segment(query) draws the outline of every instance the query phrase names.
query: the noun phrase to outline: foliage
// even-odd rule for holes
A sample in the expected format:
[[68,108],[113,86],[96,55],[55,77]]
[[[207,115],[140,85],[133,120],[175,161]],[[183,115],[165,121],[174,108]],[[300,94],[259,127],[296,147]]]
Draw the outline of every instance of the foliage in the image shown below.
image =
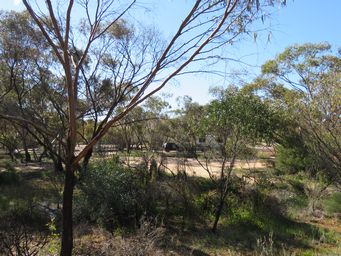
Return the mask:
[[[341,132],[340,121],[340,81],[341,69],[340,52],[334,53],[331,47],[328,43],[313,44],[307,44],[290,46],[286,49],[274,59],[267,62],[262,66],[262,76],[253,83],[253,90],[260,91],[265,95],[268,101],[282,112],[283,126],[283,130],[278,137],[278,142],[295,154],[297,158],[301,158],[306,170],[316,174],[319,171],[323,171],[329,179],[335,183],[340,182],[340,154],[341,150],[340,145]],[[297,145],[297,141],[303,142],[300,150]],[[302,152],[306,155],[302,159]],[[291,138],[297,138],[296,142]]]
[[197,103],[193,102],[189,96],[178,97],[177,100],[179,107],[180,108],[174,111],[175,117],[169,120],[168,125],[169,126],[168,133],[168,138],[169,142],[174,142],[180,147],[180,151],[184,151],[181,153],[186,156],[191,157],[195,156],[197,147],[196,142],[197,144],[198,139],[205,136],[203,132],[200,124],[204,114],[204,106],[201,106]]
[[[72,208],[74,187],[76,179],[75,171],[81,168],[86,172],[93,148],[98,141],[103,138],[110,128],[121,120],[131,111],[164,87],[171,80],[177,76],[191,71],[189,67],[191,63],[200,61],[213,63],[222,57],[210,54],[219,48],[233,43],[249,32],[250,23],[260,18],[263,22],[269,5],[268,1],[232,1],[227,4],[225,0],[211,1],[195,1],[191,3],[174,34],[169,40],[162,40],[155,26],[146,27],[140,20],[132,24],[126,18],[135,16],[130,14],[140,6],[135,0],[122,3],[113,0],[99,1],[69,1],[66,5],[61,1],[46,0],[42,2],[22,0],[27,12],[2,14],[0,29],[0,49],[1,59],[0,68],[5,67],[4,78],[0,82],[0,118],[14,122],[29,134],[48,151],[58,169],[65,172],[65,185],[63,193],[63,229],[61,255],[71,255],[73,246]],[[76,144],[82,134],[78,131],[85,119],[93,119],[90,139],[84,138],[86,146],[77,153]],[[271,6],[275,1],[270,1]]]
[[15,169],[10,163],[6,163],[5,170],[0,171],[0,186],[9,185],[13,185],[18,184],[18,183],[20,180],[20,178]]
[[341,192],[335,192],[330,195],[324,200],[323,205],[329,215],[336,214],[340,214],[341,212]]
[[[128,169],[117,164],[118,158],[105,163],[101,160],[90,165],[90,173],[95,172],[98,180],[112,181],[126,194],[127,182],[138,183],[145,200],[138,199],[138,204],[144,205],[143,218],[139,220],[128,218],[115,222],[115,227],[106,226],[109,230],[98,228],[103,222],[91,217],[86,207],[90,207],[93,212],[101,210],[97,199],[105,203],[106,198],[103,192],[103,182],[94,182],[98,187],[91,185],[93,201],[82,208],[77,208],[86,201],[78,199],[91,197],[91,192],[86,196],[79,183],[76,188],[75,220],[76,224],[75,237],[75,255],[128,255],[135,252],[166,255],[171,251],[180,255],[189,255],[193,253],[219,254],[234,250],[236,255],[253,254],[262,251],[272,251],[279,256],[283,248],[289,253],[304,253],[310,245],[315,247],[314,252],[324,254],[323,248],[334,248],[339,235],[305,223],[308,219],[297,219],[304,213],[308,203],[305,187],[312,181],[303,173],[281,176],[273,176],[270,169],[254,172],[254,183],[243,186],[240,178],[235,177],[230,187],[230,192],[226,198],[218,231],[214,234],[208,230],[214,218],[215,208],[219,199],[214,181],[205,178],[188,176],[183,172],[171,174],[161,172],[156,180],[152,182],[149,175],[141,175],[144,170]],[[55,255],[60,249],[60,221],[55,211],[48,210],[48,202],[57,202],[53,191],[56,181],[48,176],[55,177],[53,171],[40,175],[22,175],[20,169],[18,175],[24,179],[17,185],[1,187],[1,196],[0,221],[6,223],[0,229],[6,235],[19,233],[23,226],[16,216],[20,214],[27,227],[29,241],[33,236],[44,242],[48,236],[48,243],[39,251],[39,255]],[[110,172],[101,167],[99,172],[91,168],[107,164],[109,169],[120,169],[112,172],[119,175],[117,179],[109,176]],[[113,190],[119,193],[118,189],[105,185],[106,194]],[[294,216],[291,209],[297,206],[297,211]],[[127,210],[129,214],[136,210],[132,208]],[[50,220],[50,216],[56,216],[54,220]],[[12,217],[19,221],[11,222]],[[135,196],[130,193],[127,197]],[[331,221],[337,221],[334,217]],[[270,240],[271,231],[273,235]]]
[[[154,150],[158,150],[166,139],[166,132],[169,128],[166,122],[167,116],[164,112],[168,106],[168,104],[162,97],[154,96],[145,101],[147,102],[140,107],[136,107],[125,117],[108,131],[108,133],[101,142],[115,145],[120,150],[126,149],[127,153],[132,153],[130,149],[147,149],[146,153]],[[89,121],[87,127],[92,126],[91,121]],[[86,137],[90,140],[91,134]]]
[[270,141],[276,126],[276,122],[274,122],[274,114],[268,105],[264,104],[259,97],[249,93],[249,94],[230,87],[227,91],[220,92],[219,99],[212,102],[208,108],[208,114],[207,121],[208,130],[213,132],[217,130],[220,131],[225,128],[225,133],[231,134],[236,132],[251,143],[256,140],[263,139],[266,141]]
[[[196,228],[198,222],[214,219],[214,231],[221,216],[222,226],[248,230],[255,243],[257,237],[272,234],[269,239],[260,240],[260,246],[267,247],[261,253],[270,254],[274,253],[272,239],[283,241],[290,239],[304,247],[308,238],[316,236],[323,241],[321,231],[306,224],[296,223],[286,216],[286,207],[281,205],[277,195],[270,194],[271,186],[277,186],[268,178],[255,180],[258,186],[244,186],[242,179],[232,174],[237,158],[248,160],[256,155],[253,147],[258,143],[275,141],[279,143],[278,168],[292,174],[301,170],[308,171],[315,176],[313,180],[296,176],[288,182],[301,198],[309,200],[313,208],[331,183],[340,183],[340,54],[330,54],[329,44],[310,44],[289,47],[275,59],[265,63],[262,69],[263,76],[244,91],[233,88],[220,92],[215,100],[203,107],[185,99],[185,107],[170,124],[160,121],[167,103],[151,96],[177,76],[191,71],[188,67],[191,62],[214,59],[210,54],[220,46],[231,44],[247,31],[248,25],[262,13],[262,3],[267,10],[267,1],[232,1],[228,4],[224,1],[193,1],[193,8],[184,19],[174,36],[168,43],[161,39],[157,30],[143,26],[134,26],[122,17],[134,7],[135,1],[130,4],[111,1],[97,1],[97,11],[93,12],[88,1],[70,1],[66,12],[59,3],[46,0],[47,8],[42,8],[38,2],[33,7],[28,0],[23,0],[28,12],[2,12],[0,26],[0,120],[0,142],[9,152],[13,159],[17,147],[22,146],[26,152],[30,141],[41,144],[64,175],[62,255],[72,255],[72,217],[79,223],[85,221],[98,224],[111,231],[116,228],[139,226],[141,233],[124,249],[126,254],[147,254],[154,244],[158,235],[139,222],[144,215],[163,217],[167,225],[180,225],[183,231]],[[168,138],[163,132],[168,130],[174,139],[180,141],[188,156],[198,157],[196,150],[197,140],[208,135],[215,139],[215,145],[209,145],[200,156],[211,179],[208,183],[187,176],[181,165],[177,166],[178,173],[171,175],[149,175],[146,166],[154,152],[147,151],[144,156],[145,166],[137,169],[123,167],[117,160],[95,162],[87,169],[94,145],[102,138],[129,150],[134,147],[156,150]],[[27,246],[40,241],[39,231],[45,231],[42,224],[47,222],[47,213],[36,203],[48,208],[48,194],[36,195],[23,189],[9,195],[1,195],[0,237],[2,253],[8,254],[15,247],[15,254],[32,254]],[[1,190],[8,192],[15,185],[22,186],[14,170],[8,168],[0,173]],[[339,193],[326,200],[326,208],[331,212],[339,211]],[[80,19],[78,24],[70,18],[74,5],[83,8],[84,19]],[[222,164],[219,174],[214,176],[206,163],[218,159]],[[76,183],[76,194],[75,217],[72,214],[73,191]],[[75,144],[81,140],[86,146],[77,153]],[[26,210],[21,210],[27,197],[31,197]],[[252,91],[266,88],[266,93],[257,95]],[[45,235],[41,240],[36,247],[45,244]],[[155,119],[142,123],[140,119]],[[77,173],[83,168],[84,176]],[[322,171],[323,179],[317,180]],[[139,107],[144,101],[147,105]]]
[[[232,173],[234,169],[237,159],[250,160],[254,160],[256,156],[255,146],[263,142],[269,142],[273,140],[273,135],[277,127],[275,112],[257,96],[251,93],[247,93],[234,87],[223,90],[215,89],[217,98],[208,104],[206,110],[201,119],[200,124],[203,134],[207,134],[215,138],[208,145],[207,150],[204,151],[204,161],[197,158],[201,166],[208,172],[211,179],[215,182],[218,199],[216,203],[215,218],[213,226],[215,232],[221,214],[225,205],[225,199],[233,189],[234,182]],[[214,174],[207,164],[211,161],[218,161],[220,164],[218,173]],[[239,184],[244,184],[241,180]]]
[[46,214],[43,210],[36,207],[28,207],[25,205],[19,205],[0,212],[0,253],[6,255],[36,255],[44,247],[48,240],[49,234],[48,230],[46,228],[46,223],[48,222],[48,218]]
[[110,230],[120,226],[136,226],[139,220],[146,211],[145,206],[147,205],[145,193],[145,175],[143,171],[127,169],[115,161],[100,161],[96,162],[90,166],[90,170],[79,185],[80,193],[76,198],[75,215],[76,222],[87,221],[95,223]]
[[195,178],[188,177],[180,171],[178,174],[170,175],[160,173],[158,178],[153,177],[143,169],[129,169],[123,166],[116,161],[111,160],[98,162],[91,164],[89,173],[84,177],[78,188],[80,190],[76,197],[75,204],[75,221],[78,223],[86,222],[95,223],[105,228],[110,231],[117,229],[136,228],[139,224],[139,219],[143,216],[153,216],[162,219],[165,224],[169,224],[175,222],[179,222],[183,229],[192,228],[198,222],[203,221],[205,216],[213,211],[209,206],[204,207],[205,202],[200,202],[202,197],[200,193],[207,193],[212,187],[211,182]]
[[276,168],[285,173],[289,173],[291,174],[296,173],[300,171],[309,171],[313,165],[314,160],[313,160],[311,154],[310,156],[306,149],[305,147],[304,149],[304,145],[300,144],[301,145],[290,145],[290,147],[277,146],[276,149],[277,154],[276,155]]
[[[164,230],[155,219],[147,218],[141,218],[138,229],[134,233],[123,236],[111,233],[99,228],[95,229],[84,225],[76,228],[77,244],[75,247],[74,255],[99,255],[108,256],[117,255],[121,256],[150,255],[150,256],[157,255],[164,255],[164,252],[159,248],[159,244],[163,243],[164,235]],[[93,243],[93,240],[100,241],[100,244]]]

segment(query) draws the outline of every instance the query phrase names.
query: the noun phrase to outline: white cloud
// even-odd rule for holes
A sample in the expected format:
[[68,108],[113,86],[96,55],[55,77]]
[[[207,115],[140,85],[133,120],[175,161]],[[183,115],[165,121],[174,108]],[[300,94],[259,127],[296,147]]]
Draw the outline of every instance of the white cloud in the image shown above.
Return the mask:
[[21,0],[14,0],[13,3],[14,1],[14,5],[16,5],[16,6],[20,4],[21,2]]

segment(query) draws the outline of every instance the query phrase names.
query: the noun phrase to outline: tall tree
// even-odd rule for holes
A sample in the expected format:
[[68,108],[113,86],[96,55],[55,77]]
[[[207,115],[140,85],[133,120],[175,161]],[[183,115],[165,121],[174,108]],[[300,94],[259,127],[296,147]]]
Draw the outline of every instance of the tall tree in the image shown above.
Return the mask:
[[262,77],[257,80],[255,84],[257,88],[267,92],[268,98],[272,103],[287,112],[285,117],[291,125],[291,131],[299,137],[308,153],[314,161],[309,163],[309,169],[315,172],[320,170],[328,177],[330,181],[337,183],[341,182],[341,172],[340,168],[341,164],[341,124],[340,120],[341,110],[341,52],[333,52],[331,47],[328,43],[314,44],[307,44],[290,46],[286,49],[274,59],[267,62],[262,66]]
[[[74,186],[76,181],[75,172],[80,169],[81,161],[90,157],[93,146],[104,136],[111,126],[120,120],[139,104],[163,88],[172,78],[190,71],[188,64],[213,58],[218,59],[222,56],[212,56],[212,52],[221,47],[235,42],[244,34],[249,32],[248,27],[253,21],[262,16],[266,7],[273,4],[273,0],[200,0],[194,1],[172,38],[167,41],[159,39],[158,32],[152,29],[140,27],[136,25],[132,28],[126,18],[128,13],[139,6],[135,0],[125,2],[110,0],[92,1],[86,0],[61,2],[48,0],[44,1],[45,5],[34,1],[22,0],[34,24],[34,28],[40,31],[47,45],[46,50],[52,54],[54,62],[49,70],[58,81],[53,91],[64,91],[66,107],[58,109],[58,113],[62,129],[56,138],[62,150],[53,152],[64,161],[65,179],[63,198],[63,222],[61,255],[71,255],[73,246],[72,207]],[[95,119],[92,137],[78,154],[75,150],[77,139],[77,128],[84,117],[91,117]],[[20,117],[11,115],[1,115],[6,118],[19,121],[28,128],[43,131],[40,126],[21,113]]]
[[21,129],[17,128],[18,134],[22,139],[22,144],[25,150],[26,159],[29,160],[30,156],[27,149],[28,141],[27,143],[28,135],[34,138],[38,143],[42,145],[49,154],[55,164],[55,169],[61,170],[61,164],[62,160],[60,152],[57,145],[61,141],[57,138],[63,137],[63,131],[67,130],[65,116],[66,107],[65,100],[65,92],[59,85],[62,81],[47,69],[54,66],[55,62],[52,57],[47,45],[39,30],[35,27],[28,13],[2,12],[0,26],[0,55],[1,57],[0,66],[2,73],[0,80],[0,87],[4,93],[1,95],[0,108],[0,118],[9,120],[15,123],[15,127],[21,127]]
[[[273,110],[257,96],[232,87],[226,90],[218,90],[218,98],[210,103],[207,107],[206,112],[201,122],[203,135],[212,137],[207,142],[208,149],[203,154],[203,159],[197,159],[201,166],[208,172],[209,176],[215,184],[218,198],[215,208],[215,216],[212,230],[215,232],[225,204],[226,198],[231,191],[233,184],[233,171],[235,167],[237,159],[247,159],[250,157],[254,158],[254,146],[262,142],[271,142],[276,128],[276,116]],[[208,163],[212,161],[220,162],[219,173],[214,173],[211,167]]]

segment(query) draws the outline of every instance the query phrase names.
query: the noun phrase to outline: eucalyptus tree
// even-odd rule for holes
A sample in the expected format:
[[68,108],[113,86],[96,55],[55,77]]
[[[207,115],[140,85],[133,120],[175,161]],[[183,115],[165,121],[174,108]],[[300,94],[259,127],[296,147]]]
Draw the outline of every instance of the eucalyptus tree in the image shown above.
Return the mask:
[[[214,219],[212,230],[215,232],[225,205],[226,198],[231,191],[233,184],[233,171],[235,167],[237,159],[243,159],[254,158],[254,146],[264,142],[270,143],[273,139],[274,134],[277,128],[276,113],[264,102],[258,96],[233,87],[223,90],[216,90],[217,98],[209,103],[201,121],[201,129],[200,133],[205,137],[209,136],[212,138],[207,141],[207,148],[201,157],[197,159],[199,163],[207,172],[210,178],[215,184],[218,199],[215,206]],[[219,169],[219,173],[215,173],[209,163],[213,161],[220,163]]]
[[20,140],[19,140],[15,130],[10,122],[3,120],[0,124],[0,144],[8,153],[12,160],[12,161],[16,161],[16,149],[17,151],[19,144],[20,146]]
[[181,149],[185,151],[191,155],[195,156],[196,154],[197,143],[202,136],[200,123],[205,113],[204,109],[205,107],[193,101],[191,97],[187,96],[184,96],[177,99],[179,107],[174,113],[175,117],[169,120],[169,125],[170,123],[169,138],[170,140],[177,143]]
[[22,143],[25,150],[26,160],[30,160],[27,144],[30,137],[45,148],[48,153],[55,164],[55,169],[62,170],[62,160],[59,147],[61,141],[57,138],[63,137],[63,131],[67,129],[65,118],[65,91],[58,86],[62,81],[49,71],[55,64],[47,45],[43,39],[42,34],[34,26],[32,20],[27,12],[20,13],[12,12],[2,12],[0,24],[0,57],[1,55],[0,67],[2,74],[0,78],[0,86],[2,90],[0,105],[0,118],[7,120],[13,123],[12,127],[18,130],[17,135],[21,137]]
[[[115,126],[116,129],[120,129],[124,132],[124,136],[127,140],[131,140],[130,145],[134,144],[136,148],[145,149],[149,153],[161,147],[164,140],[165,132],[161,129],[168,129],[163,123],[167,119],[166,108],[168,107],[168,103],[164,101],[161,97],[157,96],[152,96],[145,101],[142,105],[135,108],[128,114],[118,122],[118,126]],[[129,133],[130,135],[126,134]]]
[[167,136],[167,132],[169,128],[168,124],[170,106],[166,100],[167,99],[160,96],[153,96],[146,100],[143,106],[145,113],[146,122],[143,128],[144,134],[143,132],[144,142],[145,140],[144,146],[150,151],[152,151],[160,149],[165,141]]
[[[341,159],[341,124],[340,120],[341,110],[341,52],[334,52],[328,43],[312,44],[307,44],[290,46],[286,49],[274,59],[267,62],[262,66],[262,75],[255,84],[255,89],[261,90],[266,92],[270,101],[280,109],[285,110],[284,118],[290,124],[287,129],[286,134],[291,130],[292,132],[302,143],[301,147],[304,147],[311,160],[307,164],[307,169],[313,172],[323,172],[330,181],[336,183],[340,183],[341,179],[340,173]],[[284,141],[287,136],[283,136],[284,140],[278,141],[288,147],[295,147],[294,141]]]
[[[130,14],[140,6],[136,0],[126,1],[103,0],[99,1],[80,0],[67,2],[47,0],[43,2],[24,0],[22,1],[34,23],[34,29],[39,31],[43,37],[47,48],[37,48],[50,52],[54,66],[48,69],[58,81],[55,91],[63,91],[65,95],[65,107],[59,110],[63,112],[63,128],[56,138],[62,150],[54,153],[63,159],[65,172],[65,180],[63,198],[63,221],[61,255],[71,255],[73,244],[72,211],[73,193],[76,180],[75,172],[79,169],[81,162],[91,156],[92,148],[108,131],[111,126],[119,121],[138,105],[163,88],[170,80],[179,75],[190,72],[190,63],[224,58],[213,54],[217,49],[239,41],[242,35],[250,32],[249,25],[259,18],[264,17],[264,12],[276,1],[268,0],[201,0],[193,1],[174,34],[169,40],[162,40],[156,30],[137,25],[131,26],[128,19]],[[76,154],[77,132],[82,119],[91,117],[95,119],[92,137],[80,152]],[[37,130],[41,127],[22,114],[19,121]],[[6,115],[7,119],[19,120],[17,116]],[[48,126],[45,131],[51,131]],[[37,61],[43,57],[38,56]]]
[[[22,96],[25,90],[22,84],[22,76],[21,69],[27,68],[27,62],[22,60],[27,58],[29,54],[27,51],[29,47],[29,43],[27,43],[27,38],[21,38],[23,30],[25,29],[25,16],[11,14],[7,15],[5,13],[1,13],[2,18],[4,18],[1,22],[1,40],[0,38],[1,50],[0,54],[2,60],[0,64],[0,68],[2,72],[1,83],[2,94],[1,97],[1,107],[7,107],[8,111],[15,112],[20,110],[20,106],[23,106]],[[25,132],[19,131],[18,126],[12,125],[14,126],[7,126],[7,128],[13,129],[15,133],[23,139],[22,144],[25,150],[26,161],[30,161],[30,155],[27,148],[26,136],[20,136]],[[17,26],[14,24],[14,20],[24,26]],[[18,28],[18,33],[15,32],[16,28]],[[8,133],[12,133],[10,129]]]
[[[158,149],[162,146],[164,133],[160,127],[161,126],[166,130],[166,126],[161,124],[167,117],[166,111],[169,104],[159,96],[152,96],[145,101],[142,105],[136,107],[114,125],[110,129],[107,134],[103,137],[102,141],[116,146],[119,150],[123,150],[125,148],[128,154],[130,153],[131,149],[144,149],[149,152]],[[87,123],[86,136],[81,136],[88,140],[92,137],[93,126],[93,120],[90,120],[85,123]]]

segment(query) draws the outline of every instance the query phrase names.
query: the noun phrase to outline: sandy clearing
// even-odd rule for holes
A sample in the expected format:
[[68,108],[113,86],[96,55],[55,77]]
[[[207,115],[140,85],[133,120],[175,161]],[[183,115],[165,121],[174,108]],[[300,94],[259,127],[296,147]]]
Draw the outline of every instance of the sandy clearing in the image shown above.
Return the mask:
[[[181,172],[185,171],[187,175],[192,176],[197,176],[207,178],[209,178],[209,174],[205,168],[199,164],[196,159],[188,158],[167,157],[162,159],[161,169],[175,174],[181,171]],[[250,170],[265,168],[267,167],[266,163],[258,160],[246,161],[242,161],[238,160],[235,164],[235,169]],[[18,164],[14,167],[20,171],[28,172],[41,171],[47,169],[52,169],[52,164],[30,163],[28,164]],[[143,162],[142,157],[121,157],[120,160],[125,164],[129,166],[136,166]],[[213,161],[208,164],[208,168],[211,174],[215,176],[219,175],[221,168],[221,163],[217,161]],[[160,165],[161,159],[160,158],[156,160],[159,167]],[[203,161],[202,163],[204,166],[205,164]]]
[[[202,177],[209,178],[209,174],[205,167],[201,166],[196,159],[191,159],[189,158],[185,159],[173,157],[168,157],[164,159],[163,158],[161,166],[165,171],[176,173],[180,171],[185,171],[187,175],[192,176],[197,176]],[[251,170],[263,168],[267,167],[266,163],[254,160],[250,161],[242,161],[238,160],[235,164],[235,169]],[[219,175],[221,168],[221,163],[217,161],[208,163],[208,168],[211,174],[216,176]],[[124,163],[131,166],[135,166],[142,162],[142,158],[136,157],[126,158],[122,159]],[[160,165],[160,159],[156,162]],[[205,164],[203,161],[202,163],[204,166]]]

